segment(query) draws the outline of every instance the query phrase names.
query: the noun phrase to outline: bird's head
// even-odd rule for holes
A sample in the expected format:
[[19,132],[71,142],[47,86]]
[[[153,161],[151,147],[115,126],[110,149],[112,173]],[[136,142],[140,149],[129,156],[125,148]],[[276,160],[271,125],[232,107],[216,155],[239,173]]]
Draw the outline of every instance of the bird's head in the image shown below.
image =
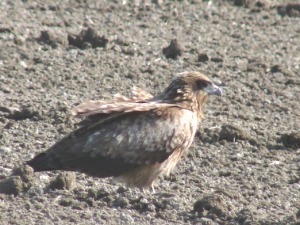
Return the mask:
[[204,75],[198,72],[183,72],[175,76],[170,84],[165,91],[156,97],[155,96],[156,100],[160,100],[165,102],[187,104],[193,108],[201,109],[202,105],[204,104],[206,100],[209,95],[213,95],[222,96],[222,92],[221,88],[216,85],[208,78]]

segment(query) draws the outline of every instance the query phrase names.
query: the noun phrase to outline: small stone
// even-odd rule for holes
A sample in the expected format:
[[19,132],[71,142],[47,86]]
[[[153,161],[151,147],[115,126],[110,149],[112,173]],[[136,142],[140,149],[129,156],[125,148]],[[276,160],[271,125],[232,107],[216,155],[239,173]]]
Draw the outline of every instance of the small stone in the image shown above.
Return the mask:
[[27,68],[28,67],[26,63],[23,61],[19,61],[19,65],[24,68]]
[[133,223],[134,223],[134,220],[130,215],[123,213],[120,214],[120,219],[124,221],[124,222],[128,224]]
[[149,204],[147,208],[149,210],[147,211],[154,212],[156,208],[154,204]]
[[74,49],[70,49],[68,52],[70,56],[75,57],[77,56],[78,52],[78,50]]
[[19,35],[15,35],[14,39],[14,43],[17,45],[23,45],[25,42],[25,38],[23,38],[23,37]]
[[5,155],[10,154],[12,150],[11,149],[10,147],[0,146],[0,153],[1,155]]

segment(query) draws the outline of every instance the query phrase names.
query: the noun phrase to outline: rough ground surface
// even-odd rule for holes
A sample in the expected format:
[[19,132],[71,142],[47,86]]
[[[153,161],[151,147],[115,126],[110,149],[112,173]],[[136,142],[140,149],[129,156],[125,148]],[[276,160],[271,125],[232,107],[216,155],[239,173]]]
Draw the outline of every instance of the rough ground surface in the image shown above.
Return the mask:
[[[219,0],[207,1],[101,1],[95,0],[79,1],[9,1],[1,0],[0,5],[0,190],[0,224],[110,224],[125,223],[146,224],[281,224],[300,223],[300,176],[299,172],[300,120],[300,31],[299,4],[283,5],[288,1],[223,1]],[[129,95],[131,86],[135,85],[155,94],[163,90],[175,74],[187,70],[202,71],[223,88],[224,98],[211,97],[205,107],[205,118],[199,127],[194,144],[180,162],[170,177],[162,177],[156,185],[157,194],[143,193],[135,189],[127,189],[109,179],[97,179],[77,173],[65,173],[53,172],[32,174],[31,168],[19,166],[50,146],[61,137],[75,128],[76,121],[69,117],[69,109],[84,101],[102,98],[110,98],[117,92]]]

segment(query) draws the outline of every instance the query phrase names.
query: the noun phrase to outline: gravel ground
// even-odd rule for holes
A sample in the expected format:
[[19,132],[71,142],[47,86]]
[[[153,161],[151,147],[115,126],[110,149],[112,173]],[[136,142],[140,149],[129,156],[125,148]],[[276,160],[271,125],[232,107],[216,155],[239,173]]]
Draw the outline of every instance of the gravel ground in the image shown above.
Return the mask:
[[[46,1],[14,1],[2,0],[0,5],[0,220],[2,224],[154,224],[300,224],[300,175],[299,171],[300,121],[300,4],[295,2],[262,0],[208,1],[195,0],[171,1],[98,1],[94,0]],[[117,92],[129,96],[131,86],[135,85],[153,94],[161,92],[169,83],[173,76],[187,70],[194,70],[204,73],[224,89],[224,97],[220,98],[212,96],[204,107],[205,118],[200,125],[193,145],[169,177],[161,177],[156,185],[157,193],[141,192],[137,189],[128,189],[110,179],[97,179],[78,173],[45,172],[33,174],[30,167],[22,166],[25,161],[48,148],[60,138],[75,128],[78,121],[70,117],[70,109],[83,101],[112,97]]]

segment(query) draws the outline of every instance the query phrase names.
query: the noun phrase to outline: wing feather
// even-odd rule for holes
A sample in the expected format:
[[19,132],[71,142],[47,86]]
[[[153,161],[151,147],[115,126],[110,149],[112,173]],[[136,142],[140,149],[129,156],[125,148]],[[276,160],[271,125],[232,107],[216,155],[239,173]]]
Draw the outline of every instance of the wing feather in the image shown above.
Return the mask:
[[[132,89],[132,98],[129,98],[118,93],[114,95],[114,100],[100,100],[84,102],[71,110],[71,114],[75,117],[87,117],[92,116],[96,114],[106,114],[123,111],[128,112],[135,111],[136,108],[139,111],[144,111],[146,107],[146,104],[141,105],[141,103],[147,103],[145,100],[149,99],[153,97],[150,93],[146,92],[135,86]],[[153,103],[151,108],[156,107]]]

